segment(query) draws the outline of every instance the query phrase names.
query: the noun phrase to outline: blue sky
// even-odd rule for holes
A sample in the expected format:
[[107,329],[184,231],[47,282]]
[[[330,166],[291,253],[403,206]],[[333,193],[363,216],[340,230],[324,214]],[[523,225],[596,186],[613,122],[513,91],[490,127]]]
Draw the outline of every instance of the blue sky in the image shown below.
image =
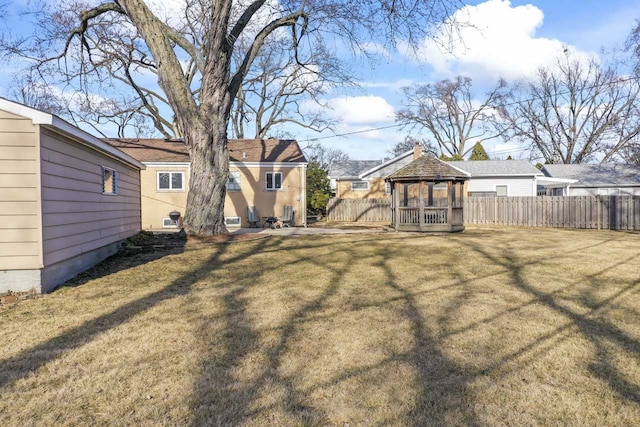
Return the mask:
[[[567,46],[578,55],[599,55],[601,48],[609,49],[622,44],[640,15],[640,0],[530,1],[489,0],[482,2],[471,2],[457,13],[475,26],[460,32],[463,39],[453,46],[453,52],[442,53],[426,40],[415,56],[401,46],[399,52],[386,52],[373,69],[366,62],[360,61],[358,72],[362,81],[361,88],[347,93],[327,93],[324,100],[333,108],[326,113],[343,121],[334,129],[338,135],[394,125],[394,113],[402,107],[402,87],[417,82],[433,82],[461,74],[471,77],[479,96],[501,76],[511,81],[533,75],[537,67],[551,63],[558,51]],[[356,159],[379,159],[388,155],[387,150],[396,142],[403,140],[408,131],[392,127],[337,138],[327,131],[321,134],[298,128],[289,128],[304,147],[310,140],[316,140],[327,146],[340,148]],[[495,141],[485,145],[490,155],[501,157],[525,157],[526,153],[516,144]],[[11,64],[0,64],[0,96],[8,97],[9,91],[8,75],[13,69]],[[17,30],[25,28],[15,15],[7,24]],[[8,5],[11,9],[27,1],[18,0]]]
[[[623,44],[640,13],[640,1],[534,1],[530,2],[520,1],[489,0],[484,2],[472,2],[464,14],[480,31],[471,29],[463,31],[465,48],[456,45],[454,54],[441,54],[430,46],[426,47],[419,63],[401,54],[392,54],[390,61],[363,73],[363,94],[353,94],[349,97],[338,97],[329,103],[336,105],[336,116],[343,118],[343,124],[337,129],[337,133],[347,133],[365,129],[394,125],[393,112],[402,107],[401,87],[412,82],[431,82],[461,74],[472,78],[479,95],[501,76],[511,81],[531,76],[537,67],[551,63],[555,55],[566,45],[578,55],[599,55],[602,48],[609,49]],[[322,144],[343,149],[358,159],[374,159],[382,157],[393,143],[404,139],[406,132],[397,127],[343,137],[322,139]],[[517,144],[494,140],[485,144],[490,155],[504,158],[509,155],[526,158],[528,154]],[[302,141],[319,137],[309,132],[299,132],[297,138]]]

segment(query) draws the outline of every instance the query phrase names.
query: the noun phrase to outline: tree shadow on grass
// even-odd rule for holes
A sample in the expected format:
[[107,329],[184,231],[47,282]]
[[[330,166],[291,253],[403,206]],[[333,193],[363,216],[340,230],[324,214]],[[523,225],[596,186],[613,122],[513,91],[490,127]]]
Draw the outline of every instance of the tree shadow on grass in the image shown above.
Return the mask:
[[[499,255],[495,255],[476,243],[469,241],[460,240],[468,248],[484,257],[487,261],[504,267],[511,277],[510,283],[532,297],[532,303],[540,304],[567,319],[570,323],[558,327],[510,355],[504,357],[494,365],[486,367],[485,372],[498,369],[505,364],[535,350],[546,342],[552,341],[572,329],[576,330],[593,345],[596,354],[588,367],[590,373],[607,384],[609,388],[622,398],[634,404],[640,404],[640,384],[633,383],[615,365],[616,355],[612,353],[611,347],[632,359],[640,360],[640,342],[614,324],[598,316],[612,303],[623,296],[635,292],[640,285],[640,280],[633,281],[608,298],[596,298],[589,290],[598,289],[600,276],[616,266],[606,266],[597,273],[585,277],[588,285],[578,298],[588,310],[579,312],[563,304],[558,291],[547,292],[534,285],[525,273],[525,267],[543,262],[530,254],[526,259],[520,259],[506,247],[501,249]],[[576,248],[575,252],[594,248],[597,244],[580,248]],[[637,256],[630,256],[627,262],[634,260]],[[600,244],[606,245],[607,241]]]
[[[307,251],[308,256],[298,256],[287,266],[308,263],[325,268],[328,278],[326,285],[320,294],[287,317],[279,329],[279,338],[263,352],[266,360],[255,379],[249,382],[243,382],[234,377],[236,371],[249,355],[259,347],[259,333],[249,320],[246,293],[261,284],[260,277],[270,269],[268,263],[262,273],[252,276],[251,281],[238,284],[230,289],[222,298],[225,312],[224,352],[220,355],[208,355],[202,360],[201,373],[195,385],[191,407],[193,417],[192,426],[216,425],[232,425],[258,415],[260,411],[275,409],[272,407],[260,407],[256,405],[261,391],[267,387],[280,390],[278,405],[296,424],[307,425],[327,424],[326,414],[319,408],[310,403],[310,395],[295,385],[294,379],[281,373],[281,362],[288,345],[295,337],[298,327],[311,315],[324,307],[327,302],[338,290],[340,279],[357,256],[351,251],[344,251],[345,259],[340,268],[334,269],[322,264],[312,253],[311,249],[330,246],[312,241],[307,245],[298,245],[291,248],[278,247],[278,252],[287,252],[290,257],[294,252]],[[208,327],[210,319],[202,319],[199,335],[208,337],[202,348],[211,348],[219,337],[211,335]],[[273,248],[264,252],[269,253]]]
[[162,258],[166,256],[180,254],[184,252],[187,240],[185,233],[168,233],[152,235],[149,233],[144,237],[145,232],[140,234],[145,242],[134,244],[130,242],[131,239],[126,241],[116,254],[112,255],[93,267],[79,274],[61,285],[57,290],[80,286],[85,284],[90,281],[112,274],[139,266]]
[[[190,271],[161,289],[148,295],[125,304],[110,312],[88,321],[58,336],[24,351],[8,359],[0,360],[0,388],[5,387],[35,372],[44,365],[90,342],[101,334],[127,322],[134,317],[169,299],[190,293],[192,285],[208,275],[222,264],[221,258],[227,251],[228,245],[220,244],[215,247],[214,253],[195,270]],[[250,244],[245,251],[224,262],[232,262],[244,256],[249,256],[255,248]],[[142,257],[141,262],[148,262],[147,258]],[[260,241],[262,245],[266,245],[266,241]]]
[[[212,353],[203,359],[198,383],[194,384],[192,410],[193,416],[192,425],[230,425],[263,419],[269,413],[285,412],[285,424],[306,425],[321,425],[331,422],[327,413],[317,404],[313,403],[313,393],[321,389],[337,387],[340,383],[371,374],[375,377],[371,385],[380,380],[378,371],[396,363],[408,364],[414,368],[415,378],[404,378],[414,389],[416,400],[410,413],[398,413],[398,418],[385,420],[395,424],[403,417],[414,425],[443,425],[452,420],[469,425],[479,424],[465,389],[466,384],[473,377],[462,368],[452,363],[442,351],[436,339],[430,335],[424,318],[412,292],[398,282],[388,261],[394,256],[391,250],[382,245],[375,255],[381,259],[380,263],[371,265],[383,269],[385,280],[381,283],[371,283],[368,291],[390,293],[396,295],[376,304],[366,304],[367,308],[388,308],[402,302],[403,308],[397,313],[408,322],[414,348],[405,353],[393,354],[373,365],[347,369],[310,385],[302,386],[298,381],[309,372],[298,372],[286,375],[282,371],[282,362],[307,322],[326,321],[338,315],[343,307],[334,298],[340,289],[344,276],[360,261],[368,261],[370,254],[362,253],[356,247],[341,247],[339,265],[330,264],[305,249],[328,246],[309,241],[310,244],[278,249],[296,258],[287,265],[313,265],[324,269],[327,275],[321,292],[288,315],[282,324],[276,328],[279,336],[265,349],[260,348],[259,339],[260,331],[252,323],[249,315],[248,292],[263,284],[260,273],[249,281],[233,285],[222,298],[225,309],[223,344],[224,351],[220,354]],[[264,355],[264,362],[259,365],[257,375],[249,381],[240,379],[238,372],[247,360],[254,356],[257,350]],[[200,333],[206,337],[203,348],[214,348],[220,337],[207,330],[211,320],[203,319]],[[278,390],[278,403],[263,403],[260,393],[267,389]],[[361,310],[362,306],[358,305],[351,310]]]
[[466,391],[467,384],[474,379],[475,373],[465,369],[449,359],[444,353],[438,338],[429,333],[429,329],[426,321],[416,300],[415,294],[396,278],[388,261],[393,258],[393,254],[385,247],[381,253],[382,259],[379,264],[388,280],[382,285],[392,289],[401,295],[404,305],[402,310],[399,314],[410,322],[411,330],[414,340],[414,346],[405,356],[407,361],[411,363],[417,372],[417,383],[418,399],[410,416],[411,424],[415,426],[456,424],[471,425],[481,425],[474,411],[472,397]]

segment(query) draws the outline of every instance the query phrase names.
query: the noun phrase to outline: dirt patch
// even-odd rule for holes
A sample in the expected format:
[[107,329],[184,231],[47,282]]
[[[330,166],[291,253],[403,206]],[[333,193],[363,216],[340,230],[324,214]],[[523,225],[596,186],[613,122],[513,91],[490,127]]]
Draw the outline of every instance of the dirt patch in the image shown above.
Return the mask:
[[0,309],[7,306],[17,303],[24,300],[37,298],[41,295],[33,291],[27,292],[10,292],[0,293]]

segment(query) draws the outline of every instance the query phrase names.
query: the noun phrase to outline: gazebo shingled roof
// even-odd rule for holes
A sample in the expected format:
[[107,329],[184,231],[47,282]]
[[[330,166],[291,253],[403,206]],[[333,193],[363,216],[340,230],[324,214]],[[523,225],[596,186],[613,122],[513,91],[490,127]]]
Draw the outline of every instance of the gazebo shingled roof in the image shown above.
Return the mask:
[[385,178],[390,181],[400,181],[408,179],[423,178],[435,178],[437,177],[445,179],[469,179],[469,174],[446,163],[432,156],[425,155],[418,158],[402,168]]

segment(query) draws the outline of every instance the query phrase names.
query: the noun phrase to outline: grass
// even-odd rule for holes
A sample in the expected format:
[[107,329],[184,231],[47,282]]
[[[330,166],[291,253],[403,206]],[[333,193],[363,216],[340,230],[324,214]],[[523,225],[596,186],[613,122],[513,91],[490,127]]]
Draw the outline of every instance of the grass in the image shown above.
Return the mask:
[[456,235],[387,234],[327,236],[271,237],[253,241],[196,245],[160,258],[141,254],[97,271],[95,278],[35,300],[29,300],[0,309],[0,425],[327,425],[636,425],[640,417],[640,235],[631,233],[599,231],[499,228],[473,228]]

